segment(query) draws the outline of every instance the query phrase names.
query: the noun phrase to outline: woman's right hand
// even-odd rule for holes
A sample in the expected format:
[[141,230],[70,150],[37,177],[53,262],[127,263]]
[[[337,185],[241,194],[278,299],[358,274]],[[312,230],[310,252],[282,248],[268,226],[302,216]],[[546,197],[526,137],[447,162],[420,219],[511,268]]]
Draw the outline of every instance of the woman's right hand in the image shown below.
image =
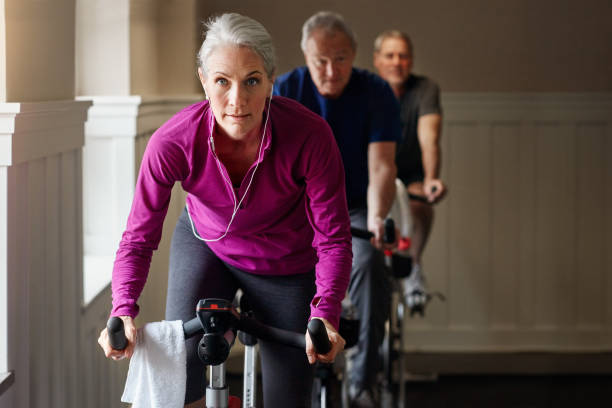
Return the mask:
[[134,324],[132,317],[128,316],[118,316],[123,320],[124,326],[124,332],[128,342],[127,347],[123,350],[116,350],[111,347],[107,328],[102,330],[98,339],[99,344],[103,350],[107,358],[111,358],[115,360],[120,360],[126,358],[130,358],[133,354],[137,336],[137,330]]

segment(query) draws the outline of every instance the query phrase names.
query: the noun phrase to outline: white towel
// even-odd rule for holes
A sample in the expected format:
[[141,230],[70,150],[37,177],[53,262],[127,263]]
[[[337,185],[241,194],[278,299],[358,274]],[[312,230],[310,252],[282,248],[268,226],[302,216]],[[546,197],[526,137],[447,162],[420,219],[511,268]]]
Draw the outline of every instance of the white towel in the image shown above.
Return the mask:
[[128,373],[124,391],[121,400],[133,404],[132,408],[182,408],[184,403],[186,384],[186,356],[184,334],[181,320],[149,323],[138,331],[137,342],[134,353],[130,361]]

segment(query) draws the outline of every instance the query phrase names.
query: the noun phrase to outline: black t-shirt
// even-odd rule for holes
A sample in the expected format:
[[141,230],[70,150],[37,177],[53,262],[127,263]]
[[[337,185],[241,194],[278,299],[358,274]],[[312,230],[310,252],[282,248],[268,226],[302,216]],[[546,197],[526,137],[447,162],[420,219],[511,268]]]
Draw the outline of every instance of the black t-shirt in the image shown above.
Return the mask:
[[440,104],[439,87],[435,82],[424,76],[420,76],[412,74],[407,80],[405,84],[405,91],[400,101],[400,113],[402,128],[402,137],[397,150],[396,161],[398,169],[398,178],[407,185],[415,181],[419,181],[423,180],[424,174],[422,162],[422,154],[417,134],[417,127],[419,118],[424,115],[433,113],[438,114],[442,113]]

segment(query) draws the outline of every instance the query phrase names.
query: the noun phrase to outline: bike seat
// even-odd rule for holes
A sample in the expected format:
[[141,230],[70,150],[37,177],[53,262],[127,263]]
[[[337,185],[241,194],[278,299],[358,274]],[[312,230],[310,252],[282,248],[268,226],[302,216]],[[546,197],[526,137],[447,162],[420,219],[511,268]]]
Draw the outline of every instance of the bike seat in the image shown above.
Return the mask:
[[408,277],[411,273],[412,267],[412,257],[399,254],[392,254],[392,271],[393,277],[398,279],[400,278],[404,278]]
[[339,328],[339,333],[344,339],[346,343],[344,348],[347,349],[352,347],[356,345],[358,341],[360,320],[358,319],[351,319],[343,317],[340,317]]

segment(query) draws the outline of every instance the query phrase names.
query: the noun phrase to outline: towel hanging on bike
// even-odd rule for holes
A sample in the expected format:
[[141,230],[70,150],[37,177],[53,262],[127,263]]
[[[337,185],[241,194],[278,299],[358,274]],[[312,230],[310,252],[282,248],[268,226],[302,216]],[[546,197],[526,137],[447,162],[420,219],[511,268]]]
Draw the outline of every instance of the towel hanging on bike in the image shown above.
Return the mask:
[[186,354],[182,320],[147,323],[143,328],[138,330],[137,343],[130,364],[124,391],[121,401],[133,404],[132,408],[182,408],[184,404],[186,384]]

